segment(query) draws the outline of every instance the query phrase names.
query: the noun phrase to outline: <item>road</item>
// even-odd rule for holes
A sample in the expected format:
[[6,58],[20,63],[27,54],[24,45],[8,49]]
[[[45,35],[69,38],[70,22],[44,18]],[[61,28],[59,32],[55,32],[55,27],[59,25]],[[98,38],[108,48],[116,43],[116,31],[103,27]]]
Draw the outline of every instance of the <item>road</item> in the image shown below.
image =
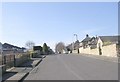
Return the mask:
[[27,80],[118,80],[118,63],[109,61],[105,61],[100,59],[84,56],[79,54],[80,55],[70,54],[61,54],[59,55],[51,55],[46,57],[36,68],[31,71],[29,75],[24,79]]

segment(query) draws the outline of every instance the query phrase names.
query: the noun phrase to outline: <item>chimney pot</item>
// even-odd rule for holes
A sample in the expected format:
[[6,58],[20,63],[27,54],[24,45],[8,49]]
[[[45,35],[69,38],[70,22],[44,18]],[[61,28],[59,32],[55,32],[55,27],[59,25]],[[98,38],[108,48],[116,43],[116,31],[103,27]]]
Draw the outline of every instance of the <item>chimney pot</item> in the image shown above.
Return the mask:
[[87,35],[86,33],[86,37],[89,37],[88,33]]

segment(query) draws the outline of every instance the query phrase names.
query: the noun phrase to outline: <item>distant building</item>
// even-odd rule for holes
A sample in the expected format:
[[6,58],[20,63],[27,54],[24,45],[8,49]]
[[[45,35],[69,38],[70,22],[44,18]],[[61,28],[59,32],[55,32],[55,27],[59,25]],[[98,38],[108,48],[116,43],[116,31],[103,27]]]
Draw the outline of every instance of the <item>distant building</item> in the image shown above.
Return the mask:
[[85,40],[84,38],[81,42],[81,44],[83,48],[87,48],[89,45],[89,43],[91,39],[87,33]]
[[73,48],[73,44],[68,44],[70,45],[66,46],[66,48],[68,52],[68,53],[72,53]]
[[7,43],[5,43],[2,45],[3,53],[4,54],[17,53],[23,53],[25,50],[25,48],[21,47],[23,48],[21,48],[17,46],[12,45]]
[[76,41],[72,43],[67,46],[66,47],[66,51],[69,53],[79,53],[79,51],[80,43],[78,39],[77,41]]
[[42,54],[42,47],[40,46],[33,46],[33,51],[39,54]]
[[74,53],[79,53],[80,43],[78,39],[74,44],[74,49],[71,51]]

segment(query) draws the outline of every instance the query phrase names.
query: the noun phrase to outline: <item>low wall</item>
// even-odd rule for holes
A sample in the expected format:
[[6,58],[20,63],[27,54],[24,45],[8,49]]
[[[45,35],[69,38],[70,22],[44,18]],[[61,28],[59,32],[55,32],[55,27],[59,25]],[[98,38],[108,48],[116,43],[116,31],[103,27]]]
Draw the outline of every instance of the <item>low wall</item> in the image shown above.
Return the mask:
[[88,54],[99,55],[99,53],[98,48],[92,49],[88,48],[82,49],[84,48],[79,48],[80,53]]
[[[110,44],[112,45],[103,46],[101,50],[103,51],[101,51],[103,56],[117,57],[117,51],[116,44]],[[94,49],[86,48],[84,50],[82,46],[81,48],[79,48],[80,53],[89,54],[95,55],[99,55],[99,49],[97,48]]]
[[72,53],[78,53],[78,50],[73,50]]
[[103,46],[102,49],[102,55],[107,56],[113,57],[117,57],[117,51],[116,44],[112,44],[112,45]]
[[80,53],[89,54],[90,54],[90,48],[85,48],[84,50],[82,46],[81,48],[79,48]]
[[93,49],[90,49],[90,54],[99,55],[99,49],[97,48]]

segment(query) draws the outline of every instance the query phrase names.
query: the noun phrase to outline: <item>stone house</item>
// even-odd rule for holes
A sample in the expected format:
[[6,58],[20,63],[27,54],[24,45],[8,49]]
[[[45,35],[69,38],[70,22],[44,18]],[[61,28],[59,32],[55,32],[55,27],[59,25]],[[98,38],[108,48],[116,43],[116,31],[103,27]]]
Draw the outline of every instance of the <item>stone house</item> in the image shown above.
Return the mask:
[[117,48],[118,44],[119,40],[118,41],[118,36],[99,36],[98,38],[97,47],[99,51],[99,55],[103,55],[108,56],[117,57],[118,55],[118,46]]
[[97,37],[88,38],[86,37],[81,43],[81,45],[79,49],[80,53],[92,54],[97,55],[109,56],[113,57],[117,57],[118,55],[118,50],[119,52],[118,47],[118,36],[99,36]]
[[81,42],[81,45],[84,49],[88,47],[89,47],[89,43],[91,39],[87,33],[85,40],[84,38]]

